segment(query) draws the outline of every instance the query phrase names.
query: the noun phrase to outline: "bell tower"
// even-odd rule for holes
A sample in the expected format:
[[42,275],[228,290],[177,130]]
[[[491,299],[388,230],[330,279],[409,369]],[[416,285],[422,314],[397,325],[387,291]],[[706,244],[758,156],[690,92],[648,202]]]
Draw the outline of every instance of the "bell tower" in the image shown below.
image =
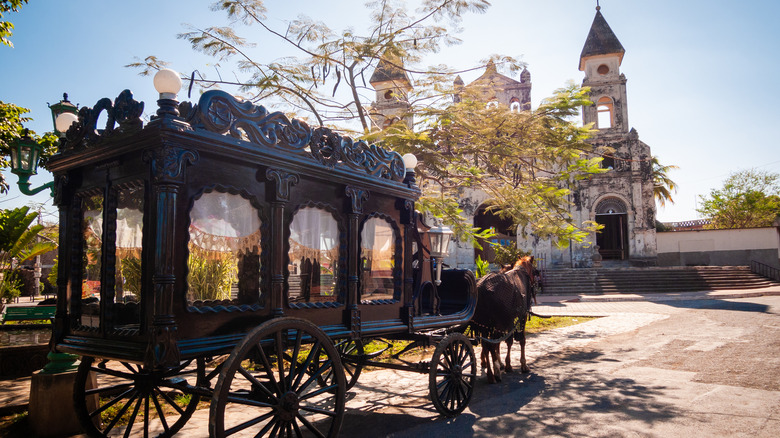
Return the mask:
[[386,53],[378,63],[376,68],[369,81],[376,93],[376,99],[370,110],[370,117],[375,129],[381,130],[400,120],[404,121],[411,129],[413,121],[410,112],[411,106],[408,100],[408,93],[413,89],[410,79],[403,67],[403,61],[396,57]]
[[627,105],[626,76],[619,72],[625,50],[607,23],[600,11],[601,7],[597,6],[595,16],[581,53],[579,70],[585,72],[585,77],[582,85],[591,88],[590,98],[594,105],[583,108],[583,123],[594,123],[594,127],[602,132],[606,131],[612,133],[627,133],[629,129]]

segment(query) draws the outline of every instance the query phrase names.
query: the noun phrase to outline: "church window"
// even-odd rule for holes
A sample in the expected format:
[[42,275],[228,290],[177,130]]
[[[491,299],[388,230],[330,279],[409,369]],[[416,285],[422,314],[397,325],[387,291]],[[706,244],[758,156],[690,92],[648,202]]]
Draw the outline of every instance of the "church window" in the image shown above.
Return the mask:
[[602,64],[597,68],[597,72],[601,75],[606,75],[610,71],[609,67],[605,64]]
[[387,90],[384,94],[384,98],[387,100],[391,100],[393,97],[393,91],[391,90]]
[[603,155],[602,157],[603,159],[601,163],[601,167],[605,169],[609,169],[610,170],[614,168],[615,164],[615,160],[613,156],[609,155]]
[[612,100],[608,97],[601,97],[597,103],[597,129],[610,129],[613,125],[613,104]]
[[513,97],[510,103],[510,110],[513,112],[519,112],[521,108],[521,105],[518,99]]
[[498,101],[494,100],[491,101],[486,104],[486,108],[490,109],[491,108],[497,108],[498,106]]

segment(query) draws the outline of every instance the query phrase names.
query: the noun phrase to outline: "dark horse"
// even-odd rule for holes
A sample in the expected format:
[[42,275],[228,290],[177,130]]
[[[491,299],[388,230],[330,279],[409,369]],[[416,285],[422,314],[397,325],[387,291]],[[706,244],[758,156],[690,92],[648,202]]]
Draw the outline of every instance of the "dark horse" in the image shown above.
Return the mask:
[[530,278],[522,262],[518,261],[512,269],[501,273],[488,273],[477,282],[478,298],[477,305],[471,326],[475,333],[483,339],[482,360],[483,367],[487,369],[489,384],[501,379],[500,340],[505,339],[509,348],[507,352],[505,363],[506,372],[512,372],[510,357],[511,349],[514,339],[520,341],[521,351],[521,372],[525,373],[530,371],[526,363],[525,352],[525,326],[531,303],[531,287]]

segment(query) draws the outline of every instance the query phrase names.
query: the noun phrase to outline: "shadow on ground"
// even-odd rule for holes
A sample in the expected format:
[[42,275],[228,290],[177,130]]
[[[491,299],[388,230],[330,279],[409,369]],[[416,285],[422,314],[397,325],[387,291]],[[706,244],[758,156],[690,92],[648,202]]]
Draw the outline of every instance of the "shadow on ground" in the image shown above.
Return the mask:
[[437,414],[426,391],[418,391],[401,407],[388,405],[381,394],[393,391],[392,382],[377,391],[377,401],[359,409],[353,409],[346,412],[341,436],[352,437],[371,435],[400,437],[411,436],[437,437],[478,436],[488,433],[492,436],[512,436],[536,434],[540,436],[554,435],[568,437],[582,436],[581,427],[586,416],[608,413],[619,421],[637,420],[650,424],[671,419],[679,414],[674,406],[656,400],[666,388],[643,385],[631,379],[615,378],[597,371],[598,367],[617,361],[594,350],[569,349],[543,356],[530,363],[534,372],[527,374],[513,373],[504,375],[502,382],[492,385],[487,384],[484,374],[478,379],[472,400],[464,413],[454,418],[445,418]]

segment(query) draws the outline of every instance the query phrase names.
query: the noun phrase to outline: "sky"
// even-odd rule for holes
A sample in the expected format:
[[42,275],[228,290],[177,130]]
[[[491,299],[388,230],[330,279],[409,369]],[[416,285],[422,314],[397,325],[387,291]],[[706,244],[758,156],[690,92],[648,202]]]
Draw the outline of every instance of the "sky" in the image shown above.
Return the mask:
[[[628,121],[663,164],[680,166],[669,175],[679,186],[672,203],[658,208],[657,219],[664,222],[697,219],[698,197],[722,186],[724,179],[734,172],[753,168],[780,174],[780,150],[773,126],[780,121],[780,108],[771,96],[780,64],[776,46],[780,43],[780,2],[772,0],[731,1],[719,0],[600,0],[601,12],[626,51],[620,70],[627,77]],[[17,13],[8,13],[4,19],[14,22],[13,48],[0,47],[0,100],[31,109],[29,128],[39,133],[52,130],[51,113],[46,105],[58,102],[66,91],[74,104],[93,106],[102,97],[116,98],[123,89],[131,89],[136,99],[144,102],[147,119],[156,109],[157,94],[150,78],[124,66],[151,54],[170,63],[170,67],[188,76],[194,70],[229,80],[235,77],[230,65],[193,51],[187,42],[176,37],[190,26],[201,27],[229,24],[223,12],[211,11],[212,0],[144,0],[122,1],[84,0],[32,0]],[[475,67],[492,53],[514,56],[525,61],[532,76],[532,106],[537,107],[540,101],[571,80],[580,85],[584,74],[578,70],[580,53],[595,13],[596,0],[495,0],[486,13],[464,15],[461,33],[455,35],[464,42],[431,56],[429,65],[444,63],[459,70]],[[337,31],[349,26],[360,32],[366,29],[367,10],[360,1],[267,0],[269,25],[284,30],[286,21],[303,14],[322,21]],[[258,28],[241,28],[237,32],[257,44],[252,55],[265,62],[296,53]],[[33,203],[45,203],[49,222],[57,219],[47,194],[30,198],[20,194],[16,186],[16,176],[5,170],[12,192],[0,196],[0,209]],[[33,187],[52,180],[46,171],[32,179]],[[462,76],[467,84],[483,72],[479,70]],[[189,100],[184,89],[178,100]],[[417,1],[407,0],[411,9]]]

